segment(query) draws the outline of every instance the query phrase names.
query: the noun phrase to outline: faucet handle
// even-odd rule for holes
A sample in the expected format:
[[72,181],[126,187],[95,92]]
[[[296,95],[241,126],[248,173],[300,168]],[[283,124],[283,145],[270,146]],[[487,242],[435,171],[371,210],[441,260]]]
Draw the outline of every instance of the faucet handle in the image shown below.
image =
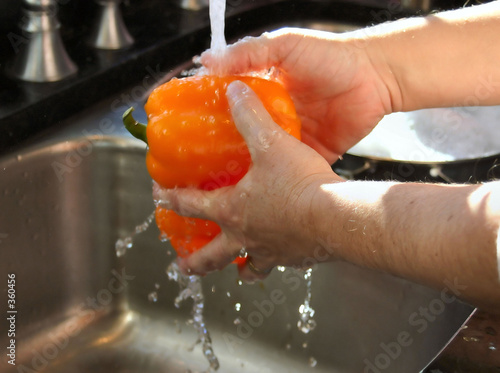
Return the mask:
[[97,20],[90,37],[90,43],[93,47],[101,49],[108,49],[113,50],[122,49],[128,47],[134,43],[134,40],[128,31],[123,20],[119,6],[122,0],[96,0],[96,2],[100,7]]
[[51,82],[61,80],[76,73],[78,69],[66,52],[59,32],[60,24],[56,16],[57,12],[57,3],[53,0],[24,0],[23,16],[23,20],[20,27],[24,35],[28,38],[28,42],[18,53],[8,68],[11,75],[25,81],[38,82]]
[[43,9],[48,9],[52,7],[56,7],[58,5],[57,4],[56,0],[23,0],[24,5],[28,7],[32,6],[31,7]]

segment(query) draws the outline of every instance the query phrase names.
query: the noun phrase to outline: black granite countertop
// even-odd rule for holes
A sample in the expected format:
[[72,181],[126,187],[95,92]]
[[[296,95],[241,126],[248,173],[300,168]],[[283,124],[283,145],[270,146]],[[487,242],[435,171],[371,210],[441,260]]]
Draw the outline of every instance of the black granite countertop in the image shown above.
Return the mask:
[[[153,84],[173,67],[188,60],[208,47],[210,40],[208,10],[192,11],[182,9],[169,2],[156,0],[142,1],[129,0],[123,7],[124,20],[135,41],[132,47],[120,51],[98,50],[89,46],[87,40],[96,9],[94,2],[70,0],[59,7],[59,17],[62,23],[61,32],[68,53],[79,69],[77,74],[59,82],[49,83],[32,83],[22,82],[8,75],[9,67],[16,54],[26,41],[21,32],[12,21],[0,23],[0,34],[9,36],[0,40],[0,48],[3,52],[0,56],[0,153],[9,152],[24,141],[57,124],[63,119],[86,108],[90,105],[127,87],[142,81],[149,86]],[[227,3],[226,38],[232,39],[272,25],[306,19],[342,21],[364,26],[375,23],[373,10],[384,11],[378,8],[366,7],[367,3],[381,2],[368,0],[350,1],[306,1],[254,0],[248,1],[234,0]],[[406,12],[397,12],[394,17],[405,16]]]

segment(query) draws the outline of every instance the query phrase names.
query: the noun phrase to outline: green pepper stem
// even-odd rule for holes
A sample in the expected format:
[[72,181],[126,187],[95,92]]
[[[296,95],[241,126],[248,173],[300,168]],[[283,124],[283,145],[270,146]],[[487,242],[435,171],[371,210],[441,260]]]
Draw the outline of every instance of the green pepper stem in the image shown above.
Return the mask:
[[132,135],[136,138],[143,141],[148,144],[146,132],[146,125],[135,120],[132,115],[133,110],[135,108],[131,107],[125,111],[122,117],[123,122],[125,127],[130,133]]

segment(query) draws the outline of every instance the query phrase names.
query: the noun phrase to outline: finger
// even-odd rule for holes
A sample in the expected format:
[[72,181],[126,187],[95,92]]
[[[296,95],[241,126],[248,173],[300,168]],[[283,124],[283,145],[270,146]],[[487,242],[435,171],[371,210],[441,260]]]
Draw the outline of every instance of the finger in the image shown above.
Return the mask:
[[247,85],[240,81],[233,81],[228,87],[226,92],[232,116],[238,130],[243,137],[249,149],[253,161],[260,152],[268,150],[269,147],[286,132],[278,125],[273,120],[258,97]]
[[[218,270],[222,269],[233,261],[237,256],[241,249],[241,247],[237,247],[233,244],[229,243],[226,235],[221,233],[206,245],[185,258],[179,259],[179,268],[185,273],[203,275]],[[232,251],[229,247],[233,246]]]
[[163,208],[171,210],[182,216],[192,217],[204,219],[213,220],[214,210],[216,206],[221,204],[214,202],[220,199],[221,189],[219,189],[212,191],[205,191],[192,188],[167,189],[161,188],[157,183],[153,183],[153,197],[157,205]]

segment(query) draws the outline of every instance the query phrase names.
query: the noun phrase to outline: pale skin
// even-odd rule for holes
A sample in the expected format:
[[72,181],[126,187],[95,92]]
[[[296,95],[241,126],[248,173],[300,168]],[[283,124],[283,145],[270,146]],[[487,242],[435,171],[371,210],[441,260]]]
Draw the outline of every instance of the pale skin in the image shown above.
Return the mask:
[[[301,267],[313,260],[342,260],[379,270],[442,290],[446,281],[456,281],[461,285],[463,299],[479,307],[492,311],[500,311],[500,286],[497,261],[498,237],[500,225],[500,182],[496,181],[477,185],[434,185],[422,183],[373,182],[346,182],[331,170],[330,164],[368,133],[386,113],[434,107],[466,105],[500,105],[500,49],[496,40],[500,32],[500,1],[468,9],[400,21],[342,35],[287,29],[240,41],[229,48],[222,63],[227,73],[244,73],[275,67],[293,99],[303,124],[301,142],[284,133],[272,120],[255,94],[241,82],[233,82],[226,91],[234,121],[250,149],[253,165],[247,174],[237,185],[208,192],[190,189],[165,190],[159,193],[166,206],[184,215],[213,220],[221,226],[222,233],[202,249],[179,262],[185,272],[201,274],[224,269],[245,246],[254,266],[265,271],[279,265]],[[263,279],[267,275],[256,273],[246,265],[239,268],[240,276],[247,281]],[[209,51],[200,60],[209,68],[215,61]]]

